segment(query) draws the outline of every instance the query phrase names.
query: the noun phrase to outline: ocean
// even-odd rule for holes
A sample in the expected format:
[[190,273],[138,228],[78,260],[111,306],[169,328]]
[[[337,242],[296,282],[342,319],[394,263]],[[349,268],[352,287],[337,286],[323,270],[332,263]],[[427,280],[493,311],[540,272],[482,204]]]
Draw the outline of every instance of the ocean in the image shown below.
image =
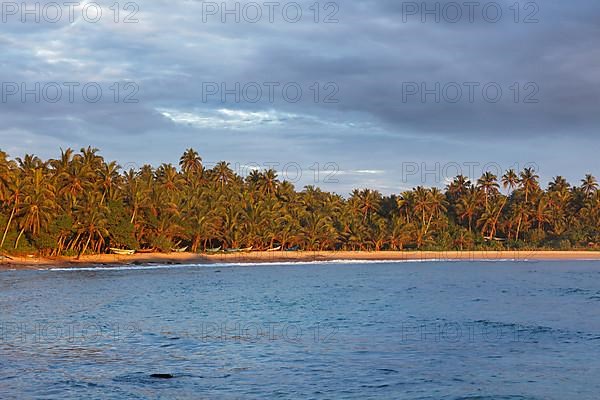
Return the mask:
[[600,262],[596,261],[508,261],[328,262],[268,264],[227,264],[104,268],[0,272],[0,398],[5,399],[362,399],[597,399],[600,387]]

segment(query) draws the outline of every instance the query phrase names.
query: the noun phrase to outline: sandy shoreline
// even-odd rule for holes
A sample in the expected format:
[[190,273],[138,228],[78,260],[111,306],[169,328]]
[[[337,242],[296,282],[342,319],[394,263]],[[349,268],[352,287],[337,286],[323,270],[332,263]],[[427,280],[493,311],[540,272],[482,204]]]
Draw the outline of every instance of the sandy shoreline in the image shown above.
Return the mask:
[[129,256],[122,256],[110,254],[83,256],[79,259],[66,257],[48,258],[26,257],[15,257],[11,260],[1,260],[0,269],[44,269],[78,267],[98,267],[134,265],[169,264],[253,263],[294,262],[344,260],[487,260],[600,260],[600,251],[440,251],[417,251],[395,252],[387,251],[377,252],[325,251],[323,252],[256,252],[229,254],[211,254],[178,253],[162,254],[157,253],[149,254],[136,254]]

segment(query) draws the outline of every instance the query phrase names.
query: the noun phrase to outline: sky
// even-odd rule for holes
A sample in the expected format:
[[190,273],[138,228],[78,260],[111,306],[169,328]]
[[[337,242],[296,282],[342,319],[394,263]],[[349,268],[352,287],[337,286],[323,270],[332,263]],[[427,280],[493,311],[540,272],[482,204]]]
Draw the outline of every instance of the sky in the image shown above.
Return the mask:
[[252,2],[160,0],[116,3],[112,0],[68,5],[52,1],[2,3],[0,29],[0,148],[16,158],[30,152],[44,158],[60,156],[60,148],[98,147],[105,158],[117,160],[125,169],[146,164],[177,163],[182,152],[191,146],[199,152],[207,167],[225,159],[237,173],[246,174],[253,168],[272,168],[299,188],[312,184],[346,196],[353,188],[371,187],[389,195],[420,185],[442,187],[459,172],[476,180],[486,169],[499,175],[508,168],[534,167],[544,183],[559,174],[578,184],[586,172],[600,176],[600,4],[597,0],[491,1],[478,2],[373,0]]

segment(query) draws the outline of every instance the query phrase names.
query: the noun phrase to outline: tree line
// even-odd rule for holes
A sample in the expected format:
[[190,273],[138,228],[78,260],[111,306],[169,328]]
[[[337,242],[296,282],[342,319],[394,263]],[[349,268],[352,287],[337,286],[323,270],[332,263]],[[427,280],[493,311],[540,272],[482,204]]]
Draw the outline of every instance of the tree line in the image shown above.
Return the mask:
[[499,177],[487,171],[475,183],[460,174],[444,189],[420,187],[398,194],[385,196],[372,189],[355,190],[346,198],[309,185],[298,192],[290,182],[279,180],[274,170],[253,171],[246,177],[238,176],[225,161],[207,169],[196,151],[188,148],[181,157],[178,166],[163,164],[156,168],[149,165],[123,171],[115,161],[105,161],[95,148],[87,147],[77,153],[71,149],[62,150],[59,158],[44,161],[33,154],[13,159],[0,150],[0,249],[13,253],[35,252],[47,256],[104,253],[114,248],[167,252],[185,246],[195,253],[218,247],[224,249],[248,247],[261,251],[274,248],[312,250],[359,250],[366,251],[416,249],[430,250],[519,249],[564,249],[593,247],[600,242],[600,195],[597,179],[587,174],[578,185],[571,185],[561,176],[555,177],[544,190],[540,185],[539,177],[533,169],[509,170]]

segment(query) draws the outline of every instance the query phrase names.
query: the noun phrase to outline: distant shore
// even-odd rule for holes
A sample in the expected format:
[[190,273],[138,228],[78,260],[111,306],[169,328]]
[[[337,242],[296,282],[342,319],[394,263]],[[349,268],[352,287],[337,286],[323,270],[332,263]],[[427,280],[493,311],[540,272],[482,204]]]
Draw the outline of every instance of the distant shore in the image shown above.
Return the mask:
[[289,252],[256,252],[225,254],[164,253],[141,253],[128,256],[110,254],[88,255],[79,258],[71,257],[40,258],[31,256],[25,257],[14,257],[0,261],[0,269],[46,269],[76,267],[104,267],[130,265],[177,264],[251,263],[302,262],[344,260],[379,260],[383,261],[414,260],[600,260],[600,251],[529,251],[390,251],[372,252],[350,251],[321,251],[311,252],[307,251]]

